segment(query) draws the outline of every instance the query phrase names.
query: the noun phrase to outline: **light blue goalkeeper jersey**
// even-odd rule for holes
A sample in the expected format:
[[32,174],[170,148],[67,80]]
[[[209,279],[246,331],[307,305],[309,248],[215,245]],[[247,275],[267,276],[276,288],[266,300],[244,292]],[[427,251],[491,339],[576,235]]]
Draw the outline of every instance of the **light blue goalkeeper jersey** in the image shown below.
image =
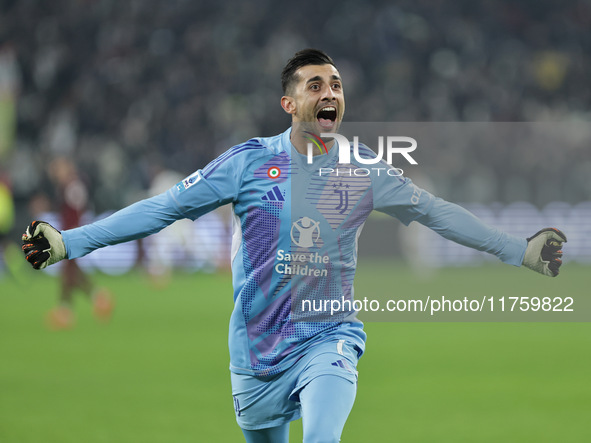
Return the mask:
[[[527,244],[525,239],[514,237],[484,224],[470,213],[458,206],[440,199],[414,185],[409,179],[388,174],[389,165],[381,162],[369,175],[359,168],[367,167],[353,160],[348,165],[338,164],[338,148],[314,157],[312,164],[291,145],[289,129],[276,137],[252,139],[232,148],[161,195],[134,204],[98,222],[63,232],[68,258],[77,258],[101,247],[145,237],[182,218],[194,219],[224,204],[232,203],[234,214],[232,253],[232,268],[235,306],[230,320],[229,343],[232,371],[243,374],[262,375],[276,374],[290,367],[312,344],[336,338],[350,341],[363,353],[365,341],[363,326],[350,308],[336,314],[320,308],[326,300],[353,300],[353,282],[357,260],[357,242],[365,221],[372,210],[384,212],[407,224],[416,220],[447,238],[467,246],[492,253],[508,264],[521,265]],[[372,158],[376,155],[366,147],[360,146],[361,157]],[[219,294],[201,294],[205,298]]]

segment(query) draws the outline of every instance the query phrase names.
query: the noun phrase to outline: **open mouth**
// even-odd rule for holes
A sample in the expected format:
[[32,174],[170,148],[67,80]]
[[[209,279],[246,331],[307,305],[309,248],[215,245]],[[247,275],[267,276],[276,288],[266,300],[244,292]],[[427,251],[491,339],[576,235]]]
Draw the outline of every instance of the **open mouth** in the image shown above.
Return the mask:
[[321,127],[328,129],[333,127],[337,118],[337,111],[335,106],[330,105],[323,108],[318,111],[317,115],[317,119]]

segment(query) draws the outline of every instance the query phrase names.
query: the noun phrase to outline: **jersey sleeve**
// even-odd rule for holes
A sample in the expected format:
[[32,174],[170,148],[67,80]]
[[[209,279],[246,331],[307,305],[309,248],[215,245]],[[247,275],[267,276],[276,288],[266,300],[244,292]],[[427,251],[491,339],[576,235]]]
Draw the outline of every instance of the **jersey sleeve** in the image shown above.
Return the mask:
[[142,238],[157,232],[177,220],[183,218],[183,214],[179,211],[168,192],[151,198],[137,202],[99,221],[74,229],[62,231],[63,240],[65,244],[68,260],[81,257],[99,248]]
[[506,264],[521,266],[527,245],[527,241],[523,238],[516,237],[499,230],[483,222],[467,210],[458,205],[436,197],[415,185],[410,179],[400,176],[395,177],[383,176],[374,185],[374,209],[388,214],[398,219],[406,225],[416,221],[431,229],[447,239],[468,247],[493,254]]
[[428,213],[418,218],[418,222],[428,227],[447,239],[468,247],[493,254],[505,263],[517,266],[521,266],[527,245],[527,239],[514,236],[493,227],[483,222],[470,212],[458,205],[436,197]]
[[193,220],[222,205],[236,201],[239,191],[243,172],[249,158],[248,151],[241,151],[236,146],[211,162],[202,170],[197,171],[180,182],[169,190],[171,197],[185,217]]
[[133,204],[100,221],[70,230],[62,231],[63,239],[66,246],[67,257],[71,259],[83,256],[98,248],[134,240],[156,233],[177,220],[187,218],[193,220],[222,205],[235,201],[239,190],[243,168],[247,155],[235,147],[215,159],[202,170],[198,170],[162,194]]
[[[435,199],[433,195],[415,185],[410,179],[400,175],[389,175],[385,173],[380,173],[380,175],[374,175],[373,181],[374,209],[378,211],[383,212],[396,218],[406,225],[420,217],[428,213]],[[384,163],[380,166],[385,166],[387,171],[392,171],[397,174],[397,170]]]

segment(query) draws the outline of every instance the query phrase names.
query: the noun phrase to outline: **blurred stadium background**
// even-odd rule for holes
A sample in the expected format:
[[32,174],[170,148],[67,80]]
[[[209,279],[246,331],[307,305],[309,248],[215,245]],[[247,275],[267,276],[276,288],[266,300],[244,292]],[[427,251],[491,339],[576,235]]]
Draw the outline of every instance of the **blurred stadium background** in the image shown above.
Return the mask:
[[[366,261],[392,259],[392,270],[360,272],[361,283],[391,277],[407,291],[473,293],[484,283],[492,295],[514,285],[524,293],[588,292],[588,266],[591,261],[591,87],[591,2],[587,0],[448,1],[430,0],[314,2],[147,0],[0,0],[0,411],[0,442],[241,441],[232,416],[225,337],[231,304],[228,272],[229,226],[227,210],[172,228],[144,241],[98,251],[79,261],[82,267],[117,295],[117,315],[108,327],[95,324],[81,301],[77,328],[62,335],[46,331],[41,320],[59,294],[58,267],[42,274],[29,271],[16,248],[22,230],[33,216],[58,223],[56,182],[48,167],[52,158],[69,157],[88,189],[88,222],[154,193],[204,165],[231,146],[252,137],[273,135],[284,130],[290,120],[279,110],[280,70],[295,50],[315,46],[330,53],[345,80],[348,122],[419,122],[423,132],[436,131],[433,121],[468,128],[483,121],[503,136],[482,143],[419,141],[418,166],[405,168],[414,181],[442,197],[462,204],[489,222],[515,234],[527,235],[546,225],[558,225],[570,236],[562,278],[544,282],[522,271],[494,265],[480,254],[450,244],[419,227],[401,228],[391,220],[373,216],[364,232],[360,251]],[[369,350],[359,367],[368,374],[342,441],[533,441],[589,441],[590,389],[588,378],[590,336],[588,324],[400,324],[368,324]],[[418,276],[409,270],[443,263],[458,267]],[[166,285],[155,285],[149,277],[165,268],[175,275]],[[523,141],[512,137],[515,126],[534,132]]]

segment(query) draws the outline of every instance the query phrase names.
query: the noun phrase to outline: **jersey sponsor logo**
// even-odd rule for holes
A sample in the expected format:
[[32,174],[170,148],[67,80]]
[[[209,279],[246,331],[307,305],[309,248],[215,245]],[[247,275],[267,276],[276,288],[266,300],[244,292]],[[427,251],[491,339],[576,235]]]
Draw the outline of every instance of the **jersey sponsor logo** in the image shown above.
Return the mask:
[[281,176],[281,172],[280,168],[273,166],[275,167],[270,167],[267,172],[268,177],[272,179],[275,179],[280,177]]
[[266,201],[273,201],[284,202],[285,200],[284,196],[283,196],[279,187],[278,186],[274,186],[271,190],[261,197],[261,200]]
[[295,253],[287,252],[280,248],[277,252],[276,259],[280,262],[275,265],[275,271],[280,274],[289,275],[294,275],[320,277],[328,277],[328,270],[322,268],[330,262],[330,257],[327,255],[321,255],[317,252],[310,253],[306,252]]
[[196,171],[196,172],[184,179],[176,185],[178,192],[182,192],[199,182],[201,178],[198,171]]
[[293,223],[290,233],[291,237],[294,244],[300,247],[313,247],[316,242],[320,239],[320,231],[319,222],[316,221],[308,217],[302,217]]

